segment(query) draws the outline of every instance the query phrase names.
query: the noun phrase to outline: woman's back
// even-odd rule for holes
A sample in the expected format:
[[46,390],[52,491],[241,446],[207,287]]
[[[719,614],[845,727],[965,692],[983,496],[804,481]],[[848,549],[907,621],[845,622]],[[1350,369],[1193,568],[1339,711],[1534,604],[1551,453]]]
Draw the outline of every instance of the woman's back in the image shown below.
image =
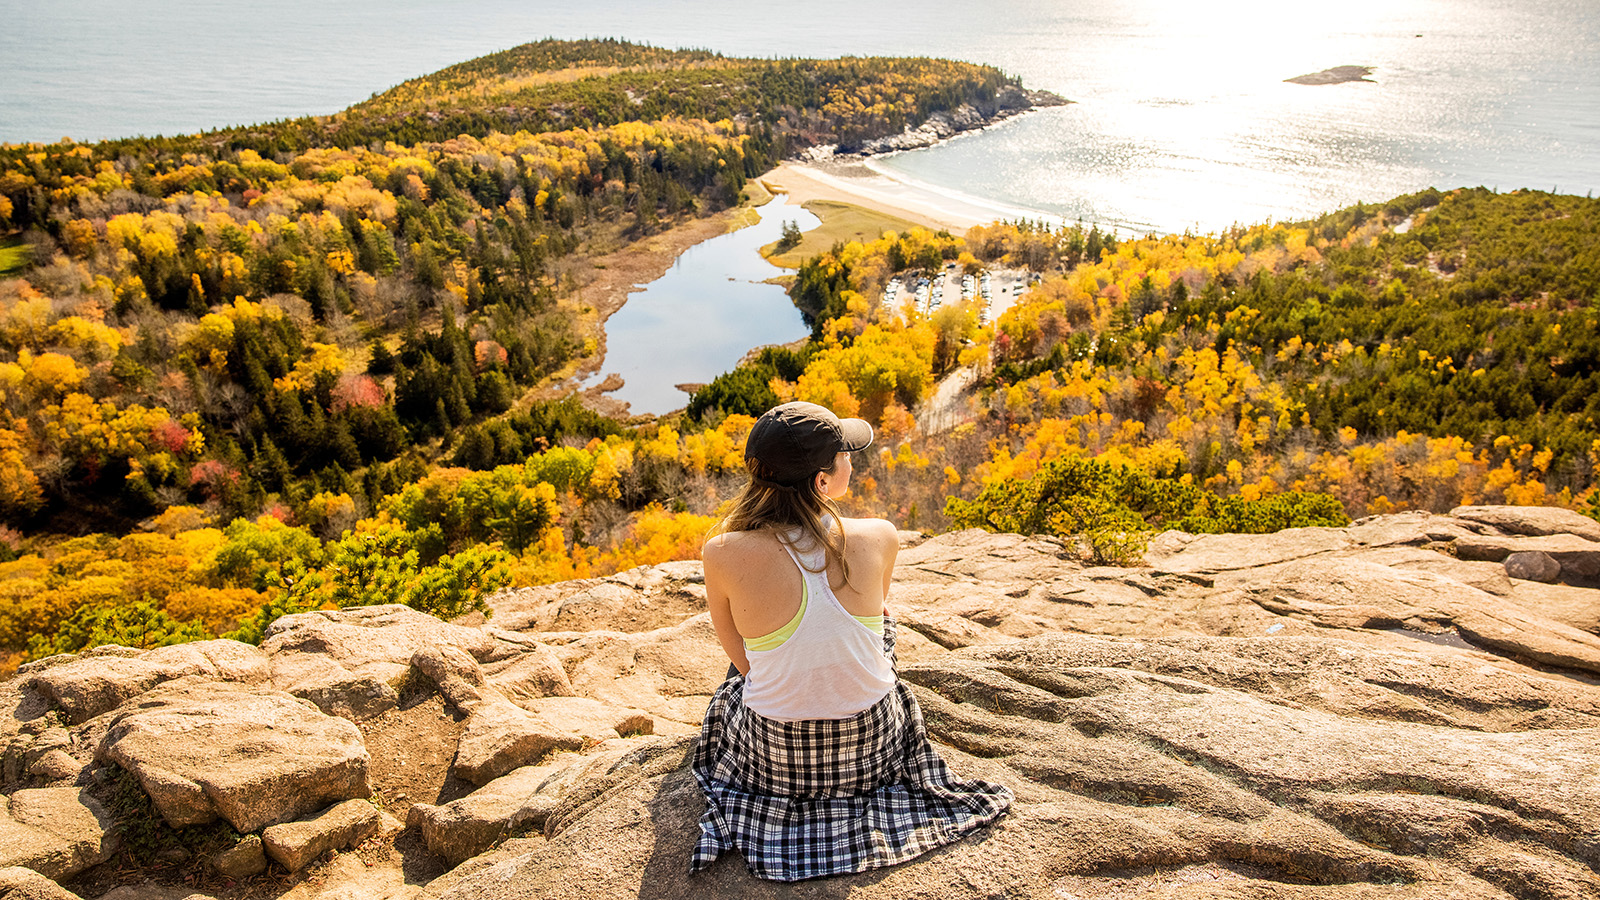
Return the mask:
[[842,528],[849,579],[844,578],[844,565],[799,529],[764,529],[720,535],[708,543],[704,554],[708,600],[715,621],[726,617],[732,628],[719,625],[719,635],[736,667],[747,676],[746,703],[751,710],[779,721],[847,717],[873,704],[894,687],[893,667],[883,652],[881,622],[898,542],[893,524],[877,519],[834,519],[830,515],[825,524],[829,529]]
[[[846,559],[854,555],[853,581],[830,584],[827,550],[796,529],[761,536],[778,545],[784,559],[776,562],[758,540],[749,562],[753,576],[738,583],[735,623],[744,618],[740,631],[746,659],[744,703],[752,711],[776,721],[789,722],[811,719],[843,719],[873,705],[893,689],[896,675],[883,646],[884,537],[891,531],[867,519],[846,524]],[[775,565],[799,578],[798,591],[789,586],[790,578],[775,578],[766,568]],[[712,551],[709,584],[719,585],[719,559]],[[847,607],[841,593],[852,601]],[[830,516],[826,526],[836,527]]]
[[[725,590],[737,634],[747,639],[766,635],[788,622],[801,606],[802,578],[782,542],[771,529],[720,534],[708,541],[702,553],[708,580]],[[839,519],[843,530],[849,574],[848,582],[838,561],[827,558],[826,580],[845,609],[857,617],[883,614],[898,546],[898,534],[892,523],[882,519]],[[808,551],[804,535],[790,535],[790,539]]]

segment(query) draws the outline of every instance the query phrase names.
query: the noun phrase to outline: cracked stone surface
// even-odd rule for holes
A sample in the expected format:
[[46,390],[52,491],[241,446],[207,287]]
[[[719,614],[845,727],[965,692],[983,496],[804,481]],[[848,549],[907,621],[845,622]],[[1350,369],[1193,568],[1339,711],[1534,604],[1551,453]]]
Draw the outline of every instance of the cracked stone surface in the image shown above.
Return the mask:
[[[727,666],[708,618],[699,563],[681,562],[495,595],[493,614],[444,623],[400,606],[308,613],[278,621],[259,650],[217,641],[147,652],[111,647],[32,663],[0,689],[0,769],[19,861],[48,866],[38,789],[76,796],[109,765],[136,764],[159,806],[185,822],[225,816],[247,831],[300,818],[367,789],[355,780],[290,809],[321,769],[384,748],[368,761],[383,828],[355,853],[331,854],[268,894],[280,898],[795,897],[1335,900],[1593,900],[1600,895],[1600,704],[1600,525],[1558,509],[1474,506],[1443,515],[1404,513],[1270,535],[1158,535],[1136,568],[1086,567],[1061,540],[965,531],[930,537],[905,532],[890,604],[899,621],[901,673],[924,707],[931,736],[959,775],[1005,782],[1018,796],[1011,815],[962,841],[895,869],[785,886],[754,881],[734,854],[692,879],[683,874],[703,803],[686,766],[705,706]],[[161,727],[225,719],[239,740],[194,748]],[[133,871],[121,891],[183,891]],[[273,765],[260,768],[254,734],[276,749]]]

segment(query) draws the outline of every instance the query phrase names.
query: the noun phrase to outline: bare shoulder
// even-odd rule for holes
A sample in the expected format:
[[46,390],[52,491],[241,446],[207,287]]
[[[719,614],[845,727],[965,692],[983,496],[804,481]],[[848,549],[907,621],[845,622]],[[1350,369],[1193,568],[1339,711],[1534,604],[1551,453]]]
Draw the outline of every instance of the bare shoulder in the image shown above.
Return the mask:
[[727,532],[716,535],[706,541],[702,549],[702,560],[717,565],[735,566],[769,555],[777,546],[776,542],[768,533],[757,531]]
[[843,519],[843,526],[848,537],[866,540],[875,546],[899,548],[898,528],[893,523],[884,519],[873,518],[847,519]]

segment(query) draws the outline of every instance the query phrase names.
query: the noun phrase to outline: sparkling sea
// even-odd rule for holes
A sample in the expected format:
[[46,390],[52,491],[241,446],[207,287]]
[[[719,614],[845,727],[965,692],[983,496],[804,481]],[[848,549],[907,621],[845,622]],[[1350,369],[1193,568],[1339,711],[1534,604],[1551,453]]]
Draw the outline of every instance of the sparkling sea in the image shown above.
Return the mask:
[[[255,4],[209,0],[56,0],[11,4],[0,32],[0,142],[183,132],[335,111],[413,76],[540,37],[614,36],[666,46],[697,46],[743,56],[936,55],[989,63],[1076,102],[932,148],[881,159],[874,164],[897,177],[989,202],[1133,231],[1211,231],[1239,222],[1294,219],[1431,186],[1553,189],[1580,194],[1600,189],[1600,4],[1589,0],[1348,0],[1319,4],[1258,0],[1005,0],[898,4],[870,0],[714,3],[602,0],[578,4],[520,0],[276,0]],[[1340,65],[1373,66],[1371,82],[1305,87],[1283,79]]]

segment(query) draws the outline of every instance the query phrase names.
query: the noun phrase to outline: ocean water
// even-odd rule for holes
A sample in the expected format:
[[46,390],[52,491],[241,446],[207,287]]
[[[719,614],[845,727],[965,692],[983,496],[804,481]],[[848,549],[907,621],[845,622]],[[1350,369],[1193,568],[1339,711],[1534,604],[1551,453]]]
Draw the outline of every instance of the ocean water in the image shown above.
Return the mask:
[[[1329,4],[1269,2],[1199,3],[1170,0],[1124,0],[1076,13],[1076,4],[1038,4],[1033,26],[993,61],[1078,102],[1010,122],[979,137],[960,138],[930,150],[890,157],[877,164],[891,174],[1133,232],[1215,231],[1232,223],[1299,219],[1360,201],[1376,201],[1427,187],[1533,188],[1583,194],[1600,189],[1600,3],[1507,0],[1346,0]],[[1284,79],[1341,65],[1373,66],[1368,82],[1312,86],[1286,83]]]
[[[990,63],[1076,102],[933,148],[886,158],[876,164],[893,175],[999,204],[1136,231],[1214,230],[1236,222],[1296,218],[1429,186],[1525,187],[1583,193],[1600,189],[1600,4],[1590,0],[1349,0],[1320,4],[1259,0],[931,0],[911,6],[874,0],[703,2],[598,0],[577,4],[532,0],[285,0],[256,4],[206,0],[56,0],[9,4],[0,33],[0,141],[174,133],[337,110],[415,75],[539,37],[615,36],[667,46],[698,46],[748,56],[937,55]],[[1285,78],[1340,65],[1373,65],[1372,82],[1311,87],[1284,83]]]

